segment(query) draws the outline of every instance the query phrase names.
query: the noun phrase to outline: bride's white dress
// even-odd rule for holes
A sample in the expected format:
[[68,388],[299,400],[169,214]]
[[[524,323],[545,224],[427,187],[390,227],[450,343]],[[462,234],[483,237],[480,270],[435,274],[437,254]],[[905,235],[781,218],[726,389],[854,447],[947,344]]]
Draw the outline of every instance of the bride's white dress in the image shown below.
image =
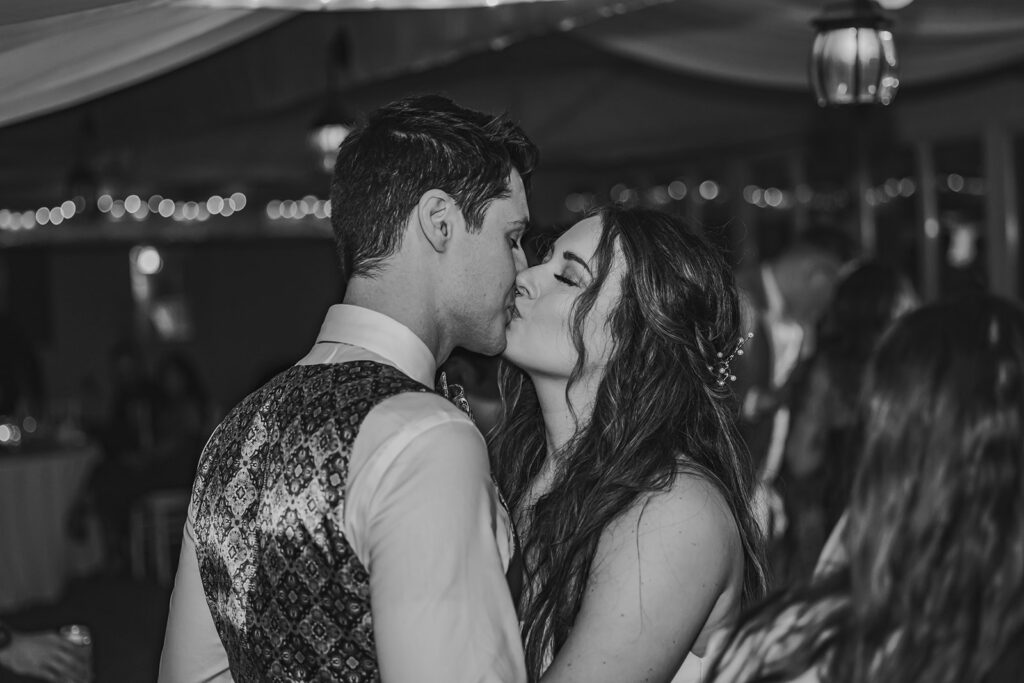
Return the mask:
[[671,683],[702,683],[705,665],[708,658],[703,658],[699,657],[692,652],[689,652],[681,667],[673,678]]

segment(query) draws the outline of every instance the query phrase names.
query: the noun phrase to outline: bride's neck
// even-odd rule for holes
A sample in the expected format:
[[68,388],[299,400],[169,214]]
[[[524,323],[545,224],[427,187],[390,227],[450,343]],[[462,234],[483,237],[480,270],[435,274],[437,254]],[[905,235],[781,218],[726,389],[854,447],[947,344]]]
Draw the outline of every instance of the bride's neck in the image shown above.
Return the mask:
[[574,383],[569,392],[567,401],[566,387],[568,383],[566,378],[538,377],[531,377],[535,388],[544,424],[547,455],[557,454],[566,446],[576,433],[578,426],[587,422],[592,411],[597,382],[585,377]]

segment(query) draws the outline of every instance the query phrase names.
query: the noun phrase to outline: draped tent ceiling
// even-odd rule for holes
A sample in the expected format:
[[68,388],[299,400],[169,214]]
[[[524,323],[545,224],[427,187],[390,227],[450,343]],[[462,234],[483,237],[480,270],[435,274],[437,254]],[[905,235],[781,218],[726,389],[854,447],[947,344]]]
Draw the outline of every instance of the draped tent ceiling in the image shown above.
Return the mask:
[[[206,192],[242,188],[321,193],[325,184],[305,146],[305,132],[326,101],[328,51],[338,31],[344,32],[347,54],[332,83],[340,101],[354,114],[410,92],[442,91],[471,106],[510,112],[542,146],[547,173],[579,176],[625,165],[667,166],[689,157],[799,145],[821,118],[806,88],[807,54],[821,0],[556,0],[484,6],[487,2],[448,2],[436,10],[411,9],[409,0],[331,0],[330,8],[351,7],[352,11],[300,12],[289,9],[320,5],[320,0],[52,0],[4,0],[0,10],[0,207],[62,199],[69,170],[88,163],[108,185],[136,192]],[[906,131],[951,128],[962,118],[1000,117],[1009,123],[1023,118],[1024,4],[1021,0],[919,0],[894,13],[903,87],[893,108]]]

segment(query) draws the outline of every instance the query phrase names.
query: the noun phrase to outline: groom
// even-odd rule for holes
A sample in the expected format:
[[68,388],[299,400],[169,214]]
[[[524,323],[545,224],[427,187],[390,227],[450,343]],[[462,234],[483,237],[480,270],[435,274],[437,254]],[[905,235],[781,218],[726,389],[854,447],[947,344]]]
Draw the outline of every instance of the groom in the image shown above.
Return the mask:
[[523,132],[508,120],[465,109],[439,96],[403,100],[379,109],[341,145],[331,188],[332,218],[346,289],[343,303],[330,308],[314,346],[303,359],[245,399],[219,424],[204,451],[195,480],[160,668],[160,682],[239,681],[525,682],[518,622],[505,578],[514,547],[509,521],[491,482],[484,440],[467,416],[432,390],[436,369],[457,345],[487,355],[502,351],[516,273],[526,266],[520,242],[529,218],[526,189],[538,152]]

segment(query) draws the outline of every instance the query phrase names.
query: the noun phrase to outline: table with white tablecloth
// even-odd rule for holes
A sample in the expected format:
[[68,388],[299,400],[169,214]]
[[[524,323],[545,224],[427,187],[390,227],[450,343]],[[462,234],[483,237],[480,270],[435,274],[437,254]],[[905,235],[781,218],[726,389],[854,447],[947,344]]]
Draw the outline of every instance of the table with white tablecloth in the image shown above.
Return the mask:
[[68,533],[68,514],[78,499],[87,478],[99,459],[99,451],[91,445],[0,455],[0,613],[8,613],[32,604],[52,601],[59,597],[67,581],[83,564],[81,552]]

